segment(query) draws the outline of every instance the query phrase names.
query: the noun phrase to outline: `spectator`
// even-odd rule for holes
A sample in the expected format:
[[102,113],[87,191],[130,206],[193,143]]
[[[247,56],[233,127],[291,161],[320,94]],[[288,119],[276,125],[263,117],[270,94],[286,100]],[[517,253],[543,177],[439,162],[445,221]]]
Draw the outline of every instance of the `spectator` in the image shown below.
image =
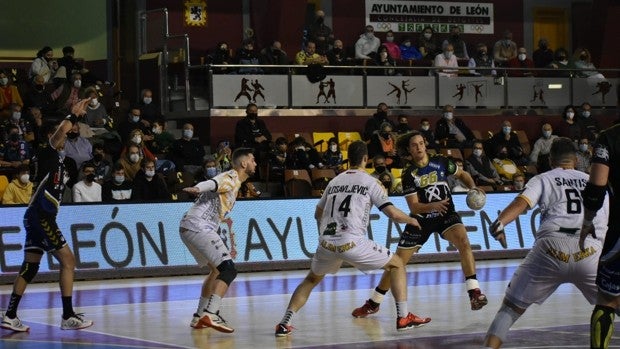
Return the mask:
[[540,38],[538,42],[538,48],[534,51],[533,55],[533,59],[535,68],[544,68],[548,67],[550,63],[554,60],[554,52],[548,46],[548,40],[545,38]]
[[[242,48],[238,50],[235,59],[235,63],[242,65],[257,65],[260,63],[258,55],[254,49],[254,42],[252,38],[248,38],[242,41]],[[246,68],[239,68],[238,71],[239,74],[262,74],[263,72],[261,68],[257,67],[250,67]]]
[[492,153],[492,149],[496,149],[500,146],[505,146],[508,151],[508,158],[514,161],[517,166],[526,166],[529,162],[526,154],[524,154],[523,149],[516,133],[512,131],[511,123],[507,120],[503,121],[501,130],[494,134],[487,142],[488,146],[486,148],[488,153]]
[[469,60],[469,57],[467,49],[467,45],[462,38],[461,33],[461,28],[457,25],[452,25],[450,28],[450,34],[447,39],[443,42],[442,46],[445,53],[445,47],[448,45],[452,45],[453,49],[454,55],[458,59]]
[[399,48],[400,50],[400,58],[403,60],[419,60],[423,58],[423,56],[413,44],[410,38],[404,38]]
[[[231,57],[229,45],[225,42],[219,42],[216,48],[210,57],[211,64],[220,65],[225,65],[232,64],[236,61]],[[231,71],[226,67],[216,67],[212,69],[214,69],[214,73],[219,74],[229,73]]]
[[112,174],[112,178],[104,182],[102,190],[102,196],[103,202],[129,202],[132,198],[133,188],[133,184],[130,180],[126,179],[123,166],[119,163],[114,166],[114,170]]
[[[344,51],[344,46],[342,40],[336,39],[334,41],[333,48],[327,52],[326,56],[328,61],[328,64],[331,65],[341,66],[350,65],[353,60],[353,58],[349,56],[345,50]],[[345,73],[345,70],[337,70],[331,72],[335,73]]]
[[564,109],[562,116],[563,122],[561,122],[557,129],[557,135],[561,137],[566,137],[576,142],[581,138],[584,133],[582,125],[580,120],[575,117],[575,108],[571,105],[567,105]]
[[171,201],[171,196],[167,188],[167,185],[163,178],[154,171],[156,166],[154,161],[150,159],[142,159],[141,168],[136,175],[133,184],[134,187],[132,195],[132,199],[136,201]]
[[97,77],[91,72],[88,69],[84,68],[82,64],[74,59],[75,49],[71,46],[67,46],[62,49],[63,57],[58,60],[58,67],[65,67],[67,74],[71,74],[78,73],[82,76],[85,86],[98,85],[104,84],[113,86],[116,85],[112,82],[106,81],[105,82]]
[[288,143],[285,137],[278,137],[275,141],[274,146],[271,150],[269,156],[269,179],[276,181],[283,181],[284,177],[284,172],[286,168],[288,154]]
[[323,154],[322,158],[322,162],[327,169],[333,169],[337,173],[342,171],[343,159],[343,155],[340,150],[338,141],[336,137],[333,137],[328,140],[328,145],[327,149]]
[[156,160],[155,156],[146,145],[144,139],[145,137],[141,130],[135,129],[130,133],[129,140],[126,145],[121,152],[121,157],[123,157],[127,151],[129,145],[134,145],[139,148],[139,152],[140,158],[147,158],[152,160]]
[[[476,52],[474,56],[469,60],[468,65],[469,68],[477,68],[475,67],[484,68],[495,68],[495,64],[492,58],[488,54],[488,50],[486,44],[482,43],[476,44]],[[495,69],[488,69],[480,70],[470,69],[469,71],[471,75],[493,76],[497,75]]]
[[266,153],[270,150],[270,143],[272,139],[271,134],[267,128],[265,122],[261,119],[258,118],[258,108],[256,104],[251,103],[246,106],[246,117],[238,121],[235,128],[235,147],[248,147],[254,149],[254,153],[257,159],[257,164],[261,159],[261,152]]
[[196,183],[202,182],[212,178],[221,173],[222,173],[221,169],[217,165],[215,158],[211,155],[207,155],[204,162],[203,166],[201,170],[195,178]]
[[104,148],[101,143],[94,143],[93,146],[93,158],[91,162],[95,169],[95,181],[102,185],[105,181],[109,179],[111,174],[111,163],[106,156]]
[[508,62],[508,68],[519,68],[519,70],[508,70],[508,76],[517,77],[527,77],[536,75],[532,70],[534,67],[534,63],[531,59],[527,57],[527,50],[523,47],[518,48],[518,54],[516,58],[510,59]]
[[[261,64],[270,65],[285,65],[289,64],[289,60],[286,52],[282,50],[281,43],[277,40],[272,41],[270,46],[265,48],[261,50],[260,59]],[[285,74],[287,69],[277,69],[271,68],[266,70],[266,72],[274,74]]]
[[24,105],[21,96],[18,89],[12,82],[5,70],[0,70],[0,112],[8,108],[12,104],[16,104],[23,108]]
[[369,174],[373,177],[379,179],[383,175],[388,174],[392,183],[396,181],[395,180],[389,168],[387,167],[385,154],[381,153],[377,153],[373,158],[373,171]]
[[93,131],[96,135],[101,134],[108,131],[104,128],[108,121],[108,114],[106,109],[103,105],[99,100],[99,96],[97,90],[94,88],[88,88],[85,92],[85,96],[91,99],[88,106],[86,111],[86,115],[82,118],[81,122],[86,124],[92,128],[98,129]]
[[382,45],[378,50],[378,54],[375,57],[374,64],[377,66],[385,67],[385,69],[378,69],[370,72],[377,75],[392,76],[397,75],[397,71],[393,68],[396,67],[396,63],[392,57],[390,56],[386,47]]
[[508,66],[508,62],[513,59],[517,57],[517,45],[512,39],[513,36],[511,30],[505,30],[502,39],[498,40],[495,44],[493,49],[494,61],[498,67],[504,67]]
[[55,111],[53,107],[53,101],[51,95],[51,93],[47,90],[43,75],[37,75],[33,78],[31,88],[28,89],[25,95],[25,106],[30,107],[38,107],[45,114],[53,114]]
[[483,142],[478,140],[473,142],[473,150],[471,155],[466,160],[466,165],[465,167],[472,177],[477,185],[489,185],[495,188],[503,183],[491,161],[484,152]]
[[8,135],[10,126],[15,126],[19,135],[21,140],[24,140],[28,142],[32,141],[34,137],[33,130],[33,126],[31,122],[27,118],[22,116],[22,107],[17,104],[11,104],[8,108],[9,118],[0,126],[0,130],[5,129]]
[[310,170],[314,168],[322,168],[324,167],[321,161],[318,151],[303,138],[300,136],[294,139],[291,143],[291,156],[287,157],[288,162],[286,165],[287,169],[306,170]]
[[8,126],[7,139],[4,144],[4,146],[0,155],[0,171],[10,175],[16,173],[16,169],[21,165],[29,165],[32,157],[33,157],[33,150],[29,143],[24,140],[19,136],[19,132],[17,126],[13,125]]
[[433,60],[435,56],[441,52],[441,50],[434,35],[435,33],[431,26],[426,26],[421,33],[418,42],[418,47],[422,57],[429,60]]
[[182,137],[173,143],[170,155],[172,160],[178,169],[195,175],[201,168],[204,160],[205,152],[203,144],[198,139],[194,139],[194,128],[192,124],[187,123],[183,125]]
[[386,32],[386,40],[382,44],[387,50],[389,56],[395,60],[400,60],[401,58],[401,51],[399,45],[395,43],[395,38],[394,33],[391,29]]
[[215,160],[217,166],[221,172],[225,172],[232,169],[232,152],[229,141],[220,141],[216,149]]
[[73,202],[77,203],[86,202],[102,202],[102,186],[96,182],[96,169],[94,164],[90,162],[85,162],[82,167],[82,173],[83,179],[75,184],[72,189]]
[[542,127],[542,136],[536,140],[532,148],[530,155],[530,163],[536,165],[539,173],[545,172],[551,169],[549,159],[549,155],[552,143],[558,136],[553,134],[553,128],[549,123],[545,123]]
[[387,190],[389,196],[390,195],[398,195],[402,194],[402,185],[400,185],[396,184],[392,177],[392,176],[389,172],[387,173],[382,173],[378,178],[378,179],[386,190]]
[[500,145],[497,149],[495,158],[493,160],[493,164],[503,183],[504,182],[511,182],[513,177],[518,171],[516,164],[512,160],[508,158],[508,150],[506,146]]
[[512,186],[511,190],[516,191],[520,191],[524,189],[526,179],[524,174],[520,172],[517,172],[513,177]]
[[80,169],[83,163],[92,159],[92,144],[85,138],[80,135],[79,130],[79,123],[75,123],[67,134],[67,140],[65,143],[64,149],[66,153],[66,156],[72,158],[76,163],[77,168]]
[[380,45],[380,40],[374,34],[374,27],[371,25],[367,25],[365,28],[365,33],[361,34],[355,45],[355,58],[359,60],[372,60],[376,56],[378,49]]
[[405,115],[399,115],[397,118],[397,123],[394,130],[399,135],[401,135],[409,132],[413,130],[409,125],[407,116]]
[[552,72],[549,75],[557,77],[571,77],[575,68],[574,63],[569,59],[567,51],[563,48],[558,48],[555,52],[554,56],[554,60],[547,67],[558,71]]
[[573,59],[575,68],[581,69],[577,71],[577,77],[603,79],[605,78],[604,75],[597,71],[595,66],[591,61],[591,55],[589,50],[585,48],[579,48],[574,52]]
[[454,54],[454,48],[451,43],[443,46],[443,52],[436,55],[434,61],[433,66],[438,69],[429,71],[429,75],[433,75],[433,72],[439,76],[448,77],[453,77],[458,76],[458,64],[456,56]]
[[331,28],[324,23],[324,19],[325,15],[323,11],[319,10],[315,14],[315,21],[311,24],[307,30],[307,36],[304,45],[307,46],[307,43],[311,41],[316,44],[316,50],[319,55],[324,56],[329,49],[330,45],[332,45],[334,40],[334,36]]
[[372,117],[367,120],[364,127],[363,137],[364,141],[370,141],[372,135],[378,133],[380,127],[382,123],[386,122],[391,123],[394,127],[391,120],[388,119],[389,108],[386,103],[382,102],[378,104],[376,113],[374,113]]
[[33,191],[33,184],[30,180],[29,165],[23,164],[17,167],[17,174],[13,180],[6,187],[1,199],[2,206],[3,205],[29,204]]
[[175,141],[174,135],[167,131],[167,124],[165,120],[160,118],[156,120],[152,123],[152,127],[153,141],[147,141],[146,143],[148,147],[156,156],[161,157],[160,154],[164,157],[168,155],[171,149],[172,145]]
[[378,133],[374,134],[371,138],[368,148],[369,156],[373,157],[377,154],[384,154],[386,166],[390,169],[393,167],[402,167],[400,164],[400,159],[397,152],[396,141],[393,132],[393,125],[389,122],[383,122],[381,125]]
[[435,134],[431,127],[430,121],[426,118],[422,118],[420,121],[420,128],[419,130],[425,141],[425,147],[428,149],[433,149],[437,152],[439,149],[439,142],[435,138]]
[[82,77],[80,73],[75,73],[70,75],[70,79],[61,84],[51,93],[51,97],[54,102],[55,109],[59,110],[62,114],[68,114],[74,104],[78,102],[81,96],[83,91],[82,86]]
[[126,152],[121,157],[119,161],[124,171],[124,177],[129,180],[133,182],[135,176],[140,169],[141,160],[144,159],[143,153],[140,150],[139,146],[133,143],[129,143],[127,147]]
[[450,105],[445,105],[443,109],[443,117],[437,121],[435,128],[435,139],[446,148],[458,148],[463,149],[470,146],[475,138],[469,127],[459,118],[454,118],[453,111],[454,113],[454,107]]
[[317,53],[316,52],[316,44],[312,41],[308,41],[304,49],[298,52],[295,57],[295,63],[299,65],[322,64],[327,64],[328,62],[326,57]]
[[159,104],[154,101],[153,97],[153,93],[151,89],[146,88],[141,91],[141,98],[138,104],[140,111],[141,120],[145,125],[147,127],[152,127],[152,125],[155,121],[163,118],[161,112]]
[[600,128],[598,121],[591,116],[591,105],[587,102],[583,102],[580,108],[580,117],[578,118],[583,128],[583,130],[587,137],[590,141],[594,141],[598,135]]
[[145,137],[144,141],[151,141],[153,138],[149,131],[150,131],[146,124],[142,122],[141,115],[141,111],[139,106],[135,105],[131,106],[126,120],[118,125],[118,134],[120,135],[122,143],[126,143],[130,140],[130,136],[133,130],[137,129],[141,130],[144,135],[149,135]]
[[[33,61],[29,70],[28,75],[28,79],[33,79],[37,75],[41,75],[45,84],[51,81],[51,79],[55,78],[58,71],[58,66],[57,62],[53,58],[53,51],[50,46],[46,46],[37,52],[36,58]],[[64,67],[61,70],[66,78],[66,71]]]
[[575,169],[586,173],[590,173],[592,154],[590,148],[590,143],[588,138],[584,137],[579,140],[578,144],[577,159]]

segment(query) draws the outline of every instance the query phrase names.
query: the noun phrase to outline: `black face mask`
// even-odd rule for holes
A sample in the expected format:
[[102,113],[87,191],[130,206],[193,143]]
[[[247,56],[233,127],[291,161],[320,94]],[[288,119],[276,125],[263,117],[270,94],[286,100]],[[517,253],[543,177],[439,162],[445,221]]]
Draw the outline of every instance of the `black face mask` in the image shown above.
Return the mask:
[[378,111],[376,114],[377,117],[380,118],[385,118],[387,117],[387,113],[384,111]]
[[334,54],[340,54],[342,51],[342,49],[340,48],[334,48],[333,50]]
[[377,166],[376,165],[375,170],[378,173],[382,173],[386,171],[386,167],[384,166]]
[[86,181],[91,182],[93,182],[95,179],[95,174],[91,174],[93,173],[86,175],[85,177]]
[[256,119],[258,115],[257,113],[247,113],[247,117],[252,120],[256,120]]
[[322,25],[324,22],[324,18],[322,17],[318,17],[316,20],[317,24]]
[[37,91],[43,91],[45,87],[44,85],[38,85],[38,84],[34,86]]
[[103,154],[98,153],[93,155],[93,160],[96,162],[101,162],[103,159]]
[[381,133],[382,138],[387,139],[385,140],[389,139],[389,134],[388,132],[385,132]]
[[66,134],[69,139],[76,139],[79,135],[79,133],[75,132],[70,132]]
[[10,142],[17,143],[19,140],[19,134],[15,133],[12,133],[8,138]]

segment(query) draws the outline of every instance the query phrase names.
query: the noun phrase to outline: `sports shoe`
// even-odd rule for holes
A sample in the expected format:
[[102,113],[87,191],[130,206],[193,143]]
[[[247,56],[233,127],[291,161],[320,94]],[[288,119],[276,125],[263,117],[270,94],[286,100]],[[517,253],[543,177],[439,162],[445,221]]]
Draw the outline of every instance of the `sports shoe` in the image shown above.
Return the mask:
[[476,289],[470,290],[468,291],[470,298],[471,310],[478,310],[488,304],[487,296],[483,294],[479,288],[474,288]]
[[380,306],[379,304],[375,305],[373,305],[374,301],[373,303],[369,298],[362,307],[357,308],[353,310],[352,315],[354,317],[358,318],[362,318],[375,313],[379,311]]
[[291,334],[293,330],[293,327],[289,325],[281,324],[281,323],[275,326],[275,336],[278,337],[285,337]]
[[201,317],[200,316],[198,313],[194,313],[192,319],[190,323],[190,327],[197,329],[201,329],[207,327],[201,323],[200,320]]
[[61,330],[76,330],[83,329],[89,327],[93,325],[93,321],[89,320],[85,320],[82,318],[84,314],[80,313],[78,314],[74,314],[67,319],[62,318],[61,325]]
[[30,327],[22,323],[20,319],[17,316],[13,319],[9,318],[6,314],[3,314],[2,321],[0,324],[0,327],[3,328],[12,330],[16,332],[24,332],[29,331]]
[[396,322],[396,326],[398,331],[403,331],[414,328],[420,327],[427,323],[431,322],[431,318],[421,318],[416,315],[412,313],[408,313],[407,317],[398,317]]
[[206,327],[210,327],[218,331],[225,333],[231,333],[235,331],[219,314],[219,310],[216,314],[210,313],[205,311],[199,321],[202,326]]

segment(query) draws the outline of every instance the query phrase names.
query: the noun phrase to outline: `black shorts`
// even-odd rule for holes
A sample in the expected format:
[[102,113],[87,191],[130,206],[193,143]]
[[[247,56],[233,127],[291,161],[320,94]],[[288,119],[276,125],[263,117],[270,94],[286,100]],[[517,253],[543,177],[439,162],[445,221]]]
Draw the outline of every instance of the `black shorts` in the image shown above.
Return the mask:
[[[604,265],[599,264],[596,282],[597,285],[601,291],[612,296],[620,296],[620,258],[617,258]],[[601,255],[605,255],[608,251],[614,247],[620,235],[617,229],[610,229],[607,232],[603,249]]]
[[56,222],[56,217],[39,213],[36,209],[28,208],[26,211],[24,218],[24,225],[26,232],[26,239],[24,249],[26,251],[44,251],[46,252],[58,250],[65,246],[67,243]]
[[449,228],[457,224],[462,224],[461,218],[456,212],[452,212],[445,215],[431,218],[425,218],[415,217],[422,228],[421,230],[409,224],[405,227],[398,244],[398,248],[409,249],[424,245],[431,235],[437,231],[443,239],[443,233]]

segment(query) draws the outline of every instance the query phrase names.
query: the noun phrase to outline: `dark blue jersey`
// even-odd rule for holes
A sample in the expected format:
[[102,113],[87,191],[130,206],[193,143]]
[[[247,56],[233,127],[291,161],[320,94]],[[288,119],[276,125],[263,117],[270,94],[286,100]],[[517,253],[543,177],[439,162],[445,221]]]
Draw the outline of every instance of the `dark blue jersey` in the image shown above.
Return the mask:
[[620,212],[620,201],[615,197],[620,189],[620,171],[617,166],[620,164],[620,125],[615,125],[601,132],[598,136],[593,148],[592,163],[599,163],[609,167],[608,183],[612,189],[612,194],[610,197],[610,212],[609,227],[617,232],[620,227],[620,215],[614,214]]
[[35,209],[41,213],[52,215],[56,215],[65,189],[65,177],[68,177],[63,160],[56,150],[49,146],[41,150],[40,159],[45,165],[40,168],[44,175],[30,201],[29,209]]
[[[420,167],[414,163],[410,164],[403,172],[402,177],[403,193],[405,196],[414,194],[418,194],[418,199],[420,203],[429,203],[450,199],[448,212],[455,212],[454,204],[451,199],[451,191],[447,181],[448,176],[457,173],[457,167],[455,163],[442,155],[436,154],[428,154],[428,163]],[[427,218],[437,217],[440,212],[431,212],[422,214],[411,212]]]

